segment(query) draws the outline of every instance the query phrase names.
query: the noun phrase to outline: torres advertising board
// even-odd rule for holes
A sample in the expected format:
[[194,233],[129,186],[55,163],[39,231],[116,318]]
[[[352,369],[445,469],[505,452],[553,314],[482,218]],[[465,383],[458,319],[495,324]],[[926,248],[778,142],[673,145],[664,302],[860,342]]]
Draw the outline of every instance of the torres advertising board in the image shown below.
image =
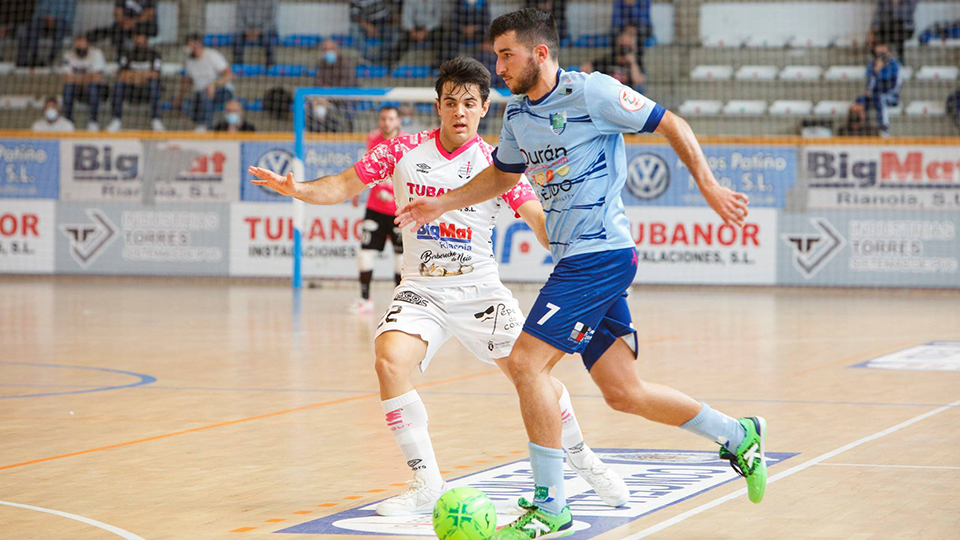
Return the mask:
[[58,273],[153,275],[226,275],[228,271],[228,205],[219,203],[163,204],[148,207],[137,203],[103,202],[62,202],[57,205],[56,261],[55,266]]
[[24,140],[0,140],[0,198],[36,198],[57,199],[59,192],[60,167],[59,154],[60,143],[55,141],[22,139]]
[[[292,142],[245,142],[241,148],[241,200],[261,202],[289,202],[289,197],[282,196],[268,188],[250,183],[251,175],[246,172],[251,165],[267,169],[283,176],[292,171],[294,155]],[[323,176],[338,173],[352,166],[363,157],[365,151],[365,143],[345,141],[339,142],[307,143],[304,150],[305,179],[296,179],[300,181],[310,180]]]
[[22,200],[0,199],[0,273],[52,273],[54,269],[55,215],[56,202],[49,200]]
[[144,141],[125,139],[91,140],[63,140],[61,150],[61,169],[63,176],[61,200],[68,201],[217,202],[238,201],[240,180],[240,158],[239,143],[227,141]]
[[840,210],[871,209],[960,211],[960,149],[955,146],[904,146],[835,145],[831,146],[808,146],[803,148],[798,175],[797,189],[792,194],[798,201],[797,210],[810,209],[836,209]]

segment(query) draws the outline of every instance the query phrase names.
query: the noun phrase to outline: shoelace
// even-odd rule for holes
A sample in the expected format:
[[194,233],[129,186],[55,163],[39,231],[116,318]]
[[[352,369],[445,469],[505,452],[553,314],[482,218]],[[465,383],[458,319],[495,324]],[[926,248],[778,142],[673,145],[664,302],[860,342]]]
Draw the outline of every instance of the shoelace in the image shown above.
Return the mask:
[[422,480],[418,479],[415,479],[405,482],[412,485],[403,492],[398,495],[397,494],[397,498],[408,499],[424,491],[427,487],[426,483]]

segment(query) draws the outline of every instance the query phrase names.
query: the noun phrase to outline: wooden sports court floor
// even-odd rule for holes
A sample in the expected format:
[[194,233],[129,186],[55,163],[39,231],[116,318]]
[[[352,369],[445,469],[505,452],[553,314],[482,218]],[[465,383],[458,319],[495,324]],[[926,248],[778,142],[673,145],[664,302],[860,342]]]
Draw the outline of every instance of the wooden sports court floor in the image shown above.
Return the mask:
[[[379,312],[370,317],[347,316],[342,309],[356,294],[352,283],[304,290],[298,319],[291,290],[283,283],[228,283],[198,280],[3,277],[0,281],[0,537],[4,539],[91,539],[424,538],[368,533],[335,525],[371,513],[368,505],[400,491],[410,475],[383,421],[374,372],[372,340]],[[763,414],[769,421],[768,452],[781,453],[762,505],[748,503],[740,479],[701,490],[697,482],[727,467],[715,462],[668,489],[679,490],[668,505],[665,492],[645,489],[617,519],[598,516],[575,538],[766,539],[959,539],[960,528],[960,372],[856,368],[857,364],[930,341],[960,342],[960,291],[929,291],[713,288],[636,288],[630,298],[642,346],[638,368],[646,379],[671,384],[734,416]],[[436,452],[447,478],[481,478],[526,458],[526,441],[513,389],[495,369],[471,358],[459,344],[451,341],[416,382],[427,405]],[[653,460],[646,470],[667,474],[712,445],[682,431],[609,411],[576,357],[567,357],[556,372],[568,385],[589,445],[628,455],[625,462]],[[536,287],[513,287],[525,309],[533,302]],[[374,288],[378,309],[385,307],[391,288],[385,283]]]

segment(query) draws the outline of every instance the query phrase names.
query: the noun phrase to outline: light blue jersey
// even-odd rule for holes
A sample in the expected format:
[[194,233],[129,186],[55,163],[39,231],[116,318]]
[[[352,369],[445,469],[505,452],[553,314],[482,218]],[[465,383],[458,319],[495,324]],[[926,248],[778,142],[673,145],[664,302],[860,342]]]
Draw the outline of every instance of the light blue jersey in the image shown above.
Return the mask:
[[500,143],[493,155],[495,167],[506,172],[525,172],[533,184],[546,214],[546,227],[554,262],[568,256],[634,247],[620,194],[625,183],[627,172],[623,133],[645,133],[655,131],[665,112],[664,108],[607,75],[558,70],[557,83],[551,92],[537,101],[531,101],[525,96],[515,96],[506,107]]

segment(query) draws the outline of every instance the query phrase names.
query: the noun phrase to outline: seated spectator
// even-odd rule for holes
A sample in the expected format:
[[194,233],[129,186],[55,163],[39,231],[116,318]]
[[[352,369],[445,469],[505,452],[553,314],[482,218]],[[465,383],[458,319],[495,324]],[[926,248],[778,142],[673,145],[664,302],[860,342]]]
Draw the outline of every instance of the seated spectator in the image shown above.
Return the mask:
[[525,0],[523,8],[534,8],[550,14],[554,16],[561,41],[570,37],[567,28],[566,7],[566,0]]
[[475,50],[469,52],[469,56],[476,56],[476,51],[485,39],[485,32],[490,25],[491,19],[489,0],[457,0],[454,4],[452,14],[444,27],[441,43],[439,63],[441,64],[457,56],[461,45],[473,45]]
[[0,10],[0,39],[5,39],[16,34],[17,29],[22,26],[29,25],[31,19],[34,12],[37,0],[18,0],[20,1],[5,2]]
[[636,42],[639,51],[638,55],[642,58],[643,50],[647,42],[653,35],[650,0],[614,0],[611,30],[611,37],[614,39],[629,27],[636,35]]
[[413,46],[421,44],[425,44],[431,51],[436,49],[441,35],[441,19],[442,5],[440,0],[405,0],[402,7],[400,27],[401,33],[398,43],[388,54],[386,60],[392,66],[396,65],[400,60],[403,54]]
[[157,13],[157,0],[115,0],[113,13],[114,21],[111,26],[95,29],[88,34],[88,39],[93,43],[108,37],[119,55],[133,37],[137,34],[144,34],[151,38],[158,34]]
[[233,63],[238,64],[244,63],[244,50],[247,44],[261,45],[264,49],[266,67],[274,65],[273,47],[277,37],[276,23],[277,15],[277,0],[239,0],[236,9],[237,32],[234,37],[233,44]]
[[44,105],[43,118],[39,119],[33,123],[31,130],[37,132],[73,132],[75,129],[73,123],[62,116],[61,116],[56,97],[48,97]]
[[246,132],[256,132],[255,126],[244,119],[244,115],[243,105],[237,99],[232,99],[224,105],[224,119],[215,125],[213,130],[217,132],[227,132],[231,133]]
[[[180,92],[174,103],[175,108],[183,107],[185,113],[198,125],[195,131],[204,132],[213,127],[214,112],[228,100],[233,98],[234,90],[232,82],[233,74],[224,56],[217,50],[203,46],[201,35],[193,34],[187,37],[188,58],[185,64],[185,75],[182,80]],[[191,98],[184,103],[187,91],[191,87]]]
[[418,133],[426,129],[417,117],[415,105],[409,103],[404,103],[399,106],[398,110],[400,117],[400,129],[406,133]]
[[98,114],[101,93],[105,87],[103,79],[106,66],[104,56],[101,50],[95,47],[90,47],[85,36],[79,35],[75,38],[73,49],[64,53],[63,117],[73,123],[73,108],[75,100],[86,101],[90,108],[90,115],[87,126],[88,131],[99,131]]
[[880,137],[889,137],[889,108],[898,106],[902,80],[901,64],[895,59],[891,57],[889,46],[884,43],[879,43],[874,46],[873,53],[876,59],[867,65],[867,74],[866,93],[855,101],[865,108],[872,108],[876,111]]
[[[377,63],[383,60],[384,52],[392,49],[396,41],[396,16],[400,4],[399,0],[351,0],[349,4],[351,25],[350,29],[354,47],[359,51],[365,62],[372,63]],[[377,40],[381,42],[374,48],[367,40]]]
[[315,97],[309,100],[306,118],[306,128],[308,132],[329,133],[341,133],[352,131],[351,123],[339,109],[336,104],[324,98]]
[[869,123],[864,106],[856,102],[850,105],[845,123],[838,130],[838,136],[851,137],[874,137],[879,135],[877,128]]
[[947,97],[946,104],[946,110],[947,114],[952,120],[956,127],[960,127],[960,90],[956,90]]
[[902,64],[904,60],[904,42],[915,33],[915,21],[914,16],[918,0],[877,0],[876,7],[872,20],[867,40],[867,46],[872,50],[877,43],[888,43],[896,52],[896,59]]
[[[76,0],[37,0],[32,16],[28,24],[17,28],[18,42],[16,65],[31,67],[52,65],[60,53],[64,38],[72,32],[77,7]],[[39,37],[49,37],[52,41],[52,45],[47,57],[39,59]],[[5,1],[2,10],[10,9]]]
[[133,46],[125,49],[119,60],[119,68],[112,98],[112,112],[113,118],[107,128],[107,132],[116,132],[122,128],[123,105],[125,101],[141,102],[149,101],[151,109],[151,126],[154,131],[164,131],[165,127],[160,119],[159,104],[161,93],[161,56],[157,50],[149,46],[146,33],[137,33],[134,38]]
[[355,63],[341,52],[336,42],[328,39],[321,44],[321,58],[317,66],[317,72],[315,86],[322,87],[356,87],[357,83]]
[[642,64],[638,59],[638,48],[636,42],[636,33],[629,27],[617,36],[611,53],[597,58],[591,62],[585,63],[581,66],[581,71],[588,73],[596,71],[609,75],[625,85],[629,86],[638,92],[643,93],[645,80]]

